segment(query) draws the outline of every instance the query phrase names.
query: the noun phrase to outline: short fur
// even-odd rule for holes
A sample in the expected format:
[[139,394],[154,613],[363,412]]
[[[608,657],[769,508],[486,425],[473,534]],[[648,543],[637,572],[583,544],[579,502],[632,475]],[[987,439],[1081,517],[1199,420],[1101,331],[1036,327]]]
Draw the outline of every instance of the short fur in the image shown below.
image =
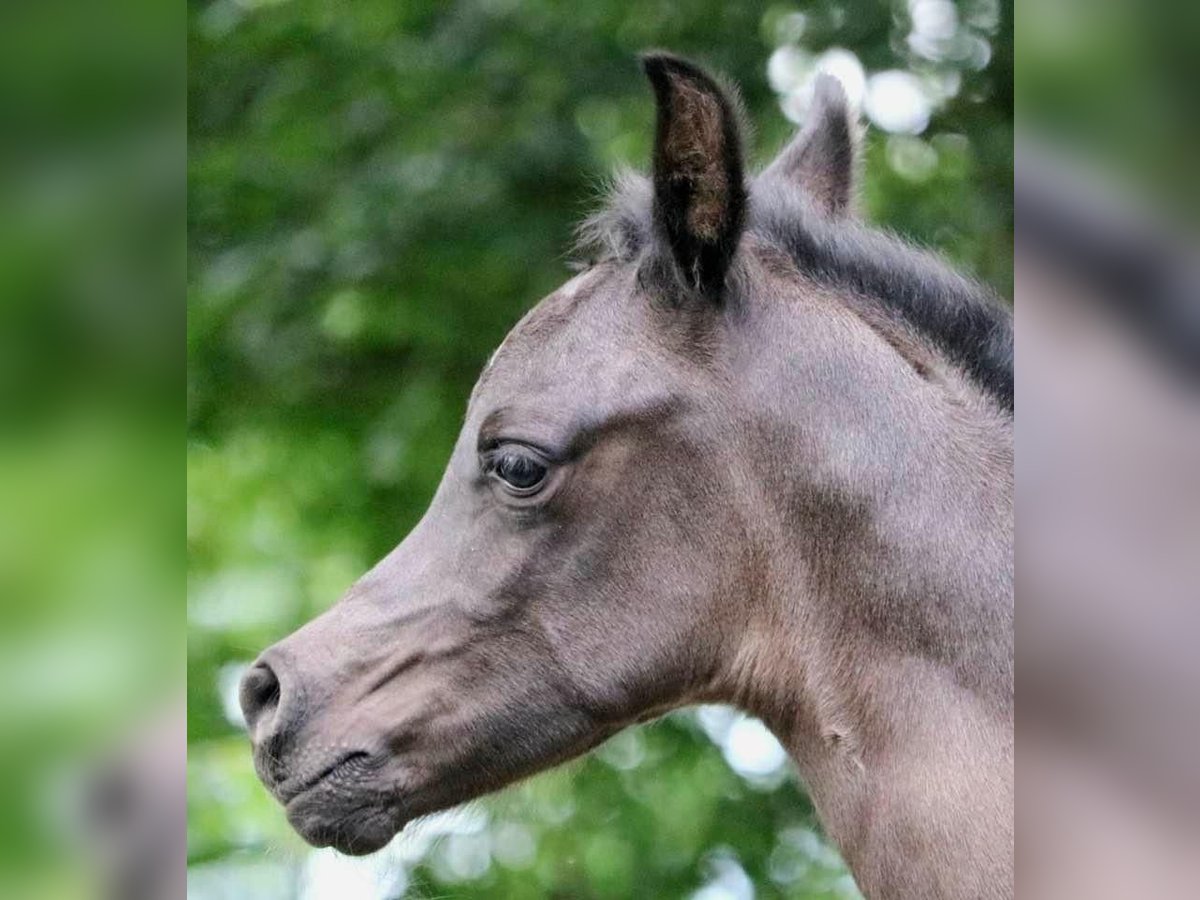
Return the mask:
[[[848,206],[852,188],[847,180],[853,170],[852,152],[853,130],[823,105],[818,111],[833,133],[805,131],[782,152],[791,159],[782,167],[778,160],[751,184],[748,231],[785,250],[802,273],[820,282],[870,299],[920,333],[1011,413],[1014,409],[1012,312],[982,285],[950,269],[941,259],[887,234],[840,215]],[[578,233],[577,251],[587,259],[632,259],[654,244],[651,184],[633,172],[619,173],[603,209],[585,221]],[[839,172],[820,181],[817,192],[805,189],[806,159],[822,159]],[[804,149],[805,138],[823,145],[820,153]]]
[[[824,825],[868,898],[1002,900],[1013,891],[1013,694],[1011,337],[1003,308],[928,256],[813,207],[807,163],[755,181],[743,225],[730,215],[729,104],[712,79],[674,61],[659,88],[660,117],[655,182],[624,176],[610,206],[587,227],[603,258],[536,305],[505,339],[477,383],[442,483],[421,523],[334,607],[264,653],[243,681],[242,699],[258,772],[306,840],[356,854],[377,850],[413,818],[477,796],[580,754],[626,726],[693,702],[731,702],[759,716],[789,749]],[[544,473],[532,488],[511,485],[493,463],[497,454],[520,457]],[[838,163],[839,134],[809,133],[827,149],[799,156]],[[816,185],[837,184],[840,174],[824,172]]]

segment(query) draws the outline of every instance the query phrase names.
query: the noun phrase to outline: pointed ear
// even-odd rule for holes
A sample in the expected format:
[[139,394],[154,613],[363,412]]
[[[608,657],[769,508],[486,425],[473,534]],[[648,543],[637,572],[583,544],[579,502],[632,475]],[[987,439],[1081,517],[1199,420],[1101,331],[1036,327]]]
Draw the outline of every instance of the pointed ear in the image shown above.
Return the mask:
[[642,56],[642,65],[653,87],[658,111],[653,163],[654,220],[659,239],[666,243],[683,280],[691,288],[711,298],[718,299],[744,227],[747,201],[737,114],[733,103],[713,78],[691,63],[668,54],[655,53]]
[[816,80],[813,99],[806,122],[800,132],[780,153],[762,174],[760,178],[778,178],[795,184],[806,194],[817,208],[833,218],[849,215],[855,187],[858,127],[840,83],[836,78],[823,73]]

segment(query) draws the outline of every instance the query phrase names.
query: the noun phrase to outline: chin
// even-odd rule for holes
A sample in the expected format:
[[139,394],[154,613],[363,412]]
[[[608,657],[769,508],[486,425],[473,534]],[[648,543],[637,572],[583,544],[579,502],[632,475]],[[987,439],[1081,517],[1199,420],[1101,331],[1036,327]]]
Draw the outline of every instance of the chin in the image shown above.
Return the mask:
[[382,849],[402,830],[406,822],[393,807],[374,803],[350,804],[344,798],[330,797],[326,792],[312,791],[294,799],[286,808],[288,821],[300,836],[309,844],[318,848],[330,847],[342,853],[353,856],[364,856]]

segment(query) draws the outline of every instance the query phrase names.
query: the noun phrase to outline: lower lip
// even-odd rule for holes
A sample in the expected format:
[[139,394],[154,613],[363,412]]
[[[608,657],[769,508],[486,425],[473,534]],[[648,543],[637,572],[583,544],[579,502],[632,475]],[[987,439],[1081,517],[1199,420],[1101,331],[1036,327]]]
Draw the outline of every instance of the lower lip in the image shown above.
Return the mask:
[[407,823],[398,816],[393,808],[369,803],[365,806],[334,794],[325,795],[319,791],[320,782],[290,800],[285,809],[289,823],[304,840],[314,847],[333,847],[341,853],[353,856],[361,856],[376,852],[388,843]]
[[332,825],[324,823],[314,825],[289,816],[289,820],[298,833],[313,847],[332,847],[341,853],[352,856],[363,856],[376,852],[386,846],[401,829],[404,824],[394,825],[376,819],[364,829],[360,811],[353,820],[342,820]]

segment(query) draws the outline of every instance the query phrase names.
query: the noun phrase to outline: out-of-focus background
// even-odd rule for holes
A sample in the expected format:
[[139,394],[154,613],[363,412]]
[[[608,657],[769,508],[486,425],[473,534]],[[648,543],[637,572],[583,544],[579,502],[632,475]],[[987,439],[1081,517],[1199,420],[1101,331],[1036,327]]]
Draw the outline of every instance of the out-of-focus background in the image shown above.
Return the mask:
[[572,231],[616,165],[647,166],[653,127],[651,95],[636,63],[637,51],[659,46],[703,60],[738,83],[757,131],[752,156],[764,163],[804,119],[812,79],[820,69],[838,75],[867,124],[862,205],[866,217],[935,248],[1009,297],[1012,271],[1012,9],[997,0],[857,0],[764,4],[710,1],[556,3],[539,0],[361,0],[345,4],[216,0],[189,5],[188,328],[188,887],[191,898],[595,897],[802,898],[857,896],[840,860],[825,842],[784,752],[760,724],[724,708],[687,711],[619,736],[584,760],[410,829],[379,855],[358,861],[303,846],[254,775],[235,700],[238,677],[259,651],[325,608],[414,526],[432,495],[457,432],[471,386],[489,353],[527,308],[566,279]]
[[[0,897],[10,898],[175,897],[187,887],[196,897],[842,896],[852,891],[777,747],[757,724],[724,710],[691,711],[623,736],[588,759],[417,829],[376,858],[355,862],[299,845],[254,779],[231,699],[239,665],[324,605],[405,534],[427,500],[483,357],[523,309],[561,279],[570,228],[613,163],[646,164],[652,110],[631,55],[654,44],[705,58],[743,85],[762,160],[804,116],[805,88],[818,66],[841,76],[868,120],[865,214],[941,251],[1010,296],[1012,8],[997,2],[583,3],[219,0],[176,6],[148,0],[0,4]],[[1018,13],[1016,106],[1024,131],[1017,169],[1019,667],[1018,878],[1022,897],[1194,896],[1200,883],[1198,610],[1200,413],[1195,378],[1200,338],[1196,84],[1200,5],[1172,0],[1028,0]],[[186,426],[180,410],[183,285],[189,300]],[[186,428],[188,554],[178,548],[185,515],[179,472]],[[189,807],[183,811],[183,703],[186,673]],[[185,245],[184,125],[191,129]]]
[[[117,0],[103,4],[47,0],[0,6],[0,896],[17,900],[108,896],[133,900],[132,883],[155,877],[140,863],[137,878],[116,874],[135,858],[137,798],[117,771],[133,764],[139,778],[156,781],[155,803],[183,792],[182,740],[145,741],[147,719],[173,704],[181,733],[185,641],[182,467],[184,176],[182,10],[153,0]],[[182,868],[183,837],[159,825],[155,866]],[[134,763],[133,746],[162,748],[149,763]]]
[[1200,116],[1195,85],[1200,84],[1200,5],[1176,0],[1030,0],[1018,10],[1016,217],[1017,589],[1017,851],[1019,896],[1033,900],[1060,898],[1190,897],[1200,895],[1200,669],[1200,394]]
[[[819,68],[838,74],[869,124],[862,208],[867,216],[943,252],[1008,296],[1011,284],[1011,10],[991,0],[748,4],[708,2],[615,3],[215,0],[178,7],[149,0],[43,0],[0,8],[0,897],[170,897],[184,889],[182,710],[186,684],[188,893],[200,897],[843,896],[853,891],[776,743],[758,724],[722,709],[687,712],[620,737],[586,760],[418,828],[376,858],[357,863],[301,845],[256,780],[231,696],[240,665],[323,607],[406,533],[433,491],[478,368],[520,313],[563,279],[571,230],[615,164],[646,165],[654,113],[633,55],[655,45],[697,56],[739,82],[758,133],[753,152],[764,161],[804,117],[807,87]],[[180,362],[187,286],[187,375]],[[187,506],[179,475],[186,427]]]

